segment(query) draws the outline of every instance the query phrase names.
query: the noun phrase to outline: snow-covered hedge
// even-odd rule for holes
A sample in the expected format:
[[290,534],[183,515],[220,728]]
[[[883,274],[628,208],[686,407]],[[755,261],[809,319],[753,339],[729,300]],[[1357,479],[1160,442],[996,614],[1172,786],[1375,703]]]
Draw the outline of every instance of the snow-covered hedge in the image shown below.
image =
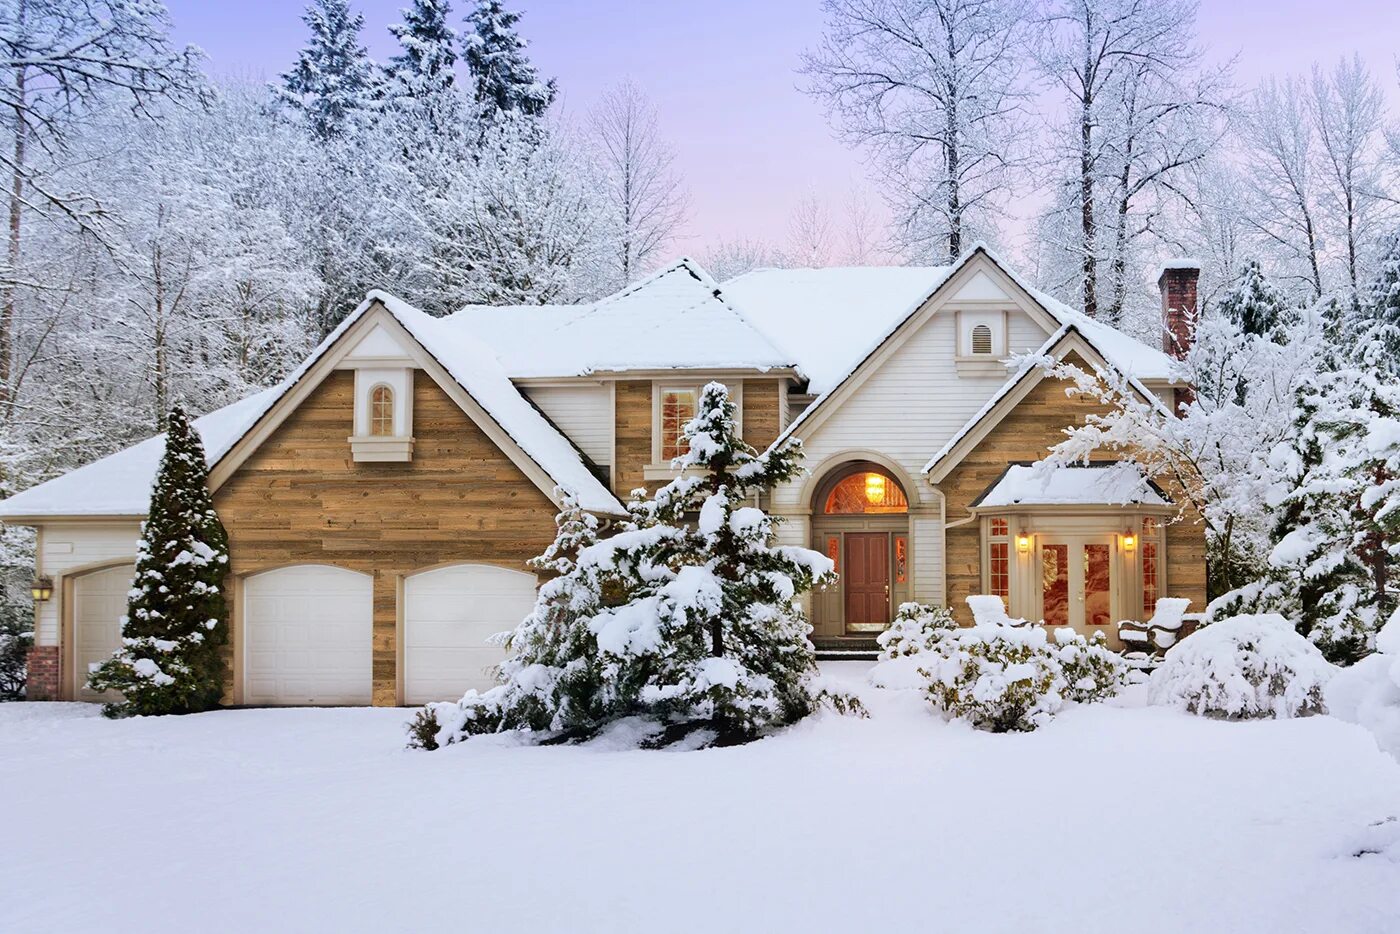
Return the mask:
[[957,626],[950,609],[915,602],[902,603],[889,628],[878,635],[876,640],[880,647],[882,660],[892,660],[929,651],[937,640]]
[[1290,622],[1278,614],[1241,615],[1210,624],[1172,648],[1149,680],[1149,700],[1155,704],[1178,707],[1192,713],[1221,719],[1283,718],[1325,713],[1324,687],[1337,670],[1308,639],[1298,634]]
[[1380,631],[1376,639],[1377,652],[1338,672],[1327,685],[1325,695],[1329,713],[1340,719],[1359,724],[1374,733],[1381,748],[1400,760],[1400,613],[1396,613]]
[[1032,730],[1045,723],[1066,701],[1062,671],[1052,645],[1041,627],[977,626],[955,630],[937,642],[931,651],[924,654],[919,670],[927,679],[926,691],[931,702],[949,717],[966,720],[976,727],[996,732]]
[[1108,649],[1106,636],[1099,630],[1088,638],[1068,627],[1055,629],[1054,635],[1056,655],[1065,685],[1063,692],[1068,701],[1087,703],[1105,700],[1117,694],[1127,679],[1128,666],[1121,654]]

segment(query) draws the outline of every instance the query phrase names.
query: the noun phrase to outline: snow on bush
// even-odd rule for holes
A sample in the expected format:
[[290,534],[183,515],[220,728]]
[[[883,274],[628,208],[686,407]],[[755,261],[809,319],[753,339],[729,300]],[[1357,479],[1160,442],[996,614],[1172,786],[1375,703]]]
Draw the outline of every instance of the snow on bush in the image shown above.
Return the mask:
[[1065,684],[1063,692],[1068,701],[1087,703],[1105,700],[1117,694],[1127,680],[1128,666],[1121,654],[1108,649],[1105,635],[1099,630],[1088,638],[1066,626],[1054,630],[1055,652]]
[[1149,680],[1149,700],[1155,704],[1178,707],[1195,714],[1222,719],[1283,718],[1325,713],[1324,688],[1336,670],[1313,643],[1299,634],[1288,620],[1277,614],[1240,615],[1208,625],[1171,649]]
[[508,654],[500,669],[504,684],[483,693],[470,691],[459,702],[428,705],[411,728],[412,745],[430,749],[483,733],[521,729],[551,740],[590,738],[615,721],[637,716],[653,724],[649,745],[666,745],[700,733],[689,745],[741,743],[804,717],[824,702],[843,712],[861,712],[857,699],[825,689],[819,679],[807,621],[797,601],[808,588],[834,579],[832,561],[813,550],[772,545],[775,520],[751,505],[758,492],[798,474],[801,451],[797,443],[759,456],[737,435],[734,406],[724,386],[713,382],[703,389],[696,416],[684,428],[689,452],[675,461],[682,474],[648,500],[639,490],[618,533],[599,541],[594,522],[568,501],[559,517],[559,537],[535,567],[557,575],[541,587],[534,611],[506,640]]
[[933,705],[950,717],[966,720],[976,727],[994,732],[1028,731],[1044,724],[1066,703],[1064,678],[1055,652],[1042,627],[978,626],[957,629],[936,643],[932,651],[925,654],[919,669],[927,680],[926,692]]
[[1340,719],[1361,725],[1374,733],[1381,748],[1400,760],[1400,612],[1396,612],[1381,630],[1376,639],[1377,652],[1338,672],[1327,685],[1325,695],[1329,713]]
[[912,655],[930,650],[935,642],[957,625],[949,609],[915,602],[902,603],[889,627],[875,638],[881,649],[881,658],[886,661]]

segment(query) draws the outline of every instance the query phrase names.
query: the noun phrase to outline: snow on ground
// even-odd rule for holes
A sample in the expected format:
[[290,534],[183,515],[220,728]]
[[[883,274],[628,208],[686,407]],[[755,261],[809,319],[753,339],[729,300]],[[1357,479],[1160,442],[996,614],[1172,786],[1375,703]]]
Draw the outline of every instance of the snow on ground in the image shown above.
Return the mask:
[[827,714],[748,747],[697,752],[618,751],[608,746],[525,748],[493,737],[429,754],[402,749],[405,709],[239,710],[176,718],[107,722],[85,705],[0,704],[0,786],[9,790],[0,859],[0,927],[17,931],[688,931],[1167,931],[1372,932],[1400,930],[1400,764],[1381,753],[1365,729],[1330,718],[1228,724],[1122,702],[1070,710],[1034,734],[990,735],[938,721],[916,692],[865,688],[862,663],[832,663],[827,672],[859,688],[873,714],[866,722]]

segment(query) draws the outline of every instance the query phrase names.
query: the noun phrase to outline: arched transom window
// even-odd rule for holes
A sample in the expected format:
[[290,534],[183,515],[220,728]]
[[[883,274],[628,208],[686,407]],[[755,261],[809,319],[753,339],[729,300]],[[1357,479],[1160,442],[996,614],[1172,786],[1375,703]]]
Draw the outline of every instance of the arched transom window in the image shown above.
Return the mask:
[[369,418],[370,436],[392,436],[394,432],[394,405],[393,390],[385,385],[377,385],[371,392]]
[[991,328],[984,324],[979,324],[972,329],[971,336],[971,352],[975,355],[990,355],[993,351],[992,347],[993,337]]
[[853,473],[838,481],[831,489],[826,498],[824,509],[825,514],[883,514],[904,513],[908,512],[908,501],[902,488],[893,478],[880,471],[868,470]]

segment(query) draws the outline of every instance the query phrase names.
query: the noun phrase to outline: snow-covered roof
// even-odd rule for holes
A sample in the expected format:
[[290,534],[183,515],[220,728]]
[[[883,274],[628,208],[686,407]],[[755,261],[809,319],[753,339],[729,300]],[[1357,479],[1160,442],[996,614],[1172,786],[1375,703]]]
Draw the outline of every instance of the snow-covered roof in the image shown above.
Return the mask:
[[[19,493],[0,503],[0,518],[56,515],[107,516],[144,516],[148,510],[150,493],[158,466],[164,452],[165,435],[161,434]],[[193,421],[201,436],[209,463],[216,462],[256,422],[283,390],[280,386],[254,394]]]
[[809,381],[808,391],[818,395],[836,386],[879,343],[922,304],[950,274],[951,267],[890,267],[758,269],[722,283],[723,294],[773,342],[792,352]]
[[[556,484],[573,491],[583,509],[620,515],[624,511],[618,500],[588,468],[580,452],[512,385],[491,349],[480,340],[443,319],[435,319],[386,292],[375,290],[282,383],[196,420],[210,465],[215,465],[336,342],[356,322],[377,303],[383,306]],[[25,491],[0,503],[0,517],[143,515],[148,511],[150,490],[165,446],[163,434]]]
[[970,505],[977,508],[984,508],[1042,505],[1138,505],[1165,506],[1169,504],[1158,488],[1145,478],[1137,466],[1126,462],[1062,466],[1044,463],[1012,465]]
[[695,262],[683,258],[617,293],[592,304],[521,307],[467,306],[444,320],[447,332],[470,334],[490,345],[511,378],[584,376],[596,372],[667,369],[752,369],[761,371],[795,367],[793,355],[780,350],[728,302],[718,286]]

